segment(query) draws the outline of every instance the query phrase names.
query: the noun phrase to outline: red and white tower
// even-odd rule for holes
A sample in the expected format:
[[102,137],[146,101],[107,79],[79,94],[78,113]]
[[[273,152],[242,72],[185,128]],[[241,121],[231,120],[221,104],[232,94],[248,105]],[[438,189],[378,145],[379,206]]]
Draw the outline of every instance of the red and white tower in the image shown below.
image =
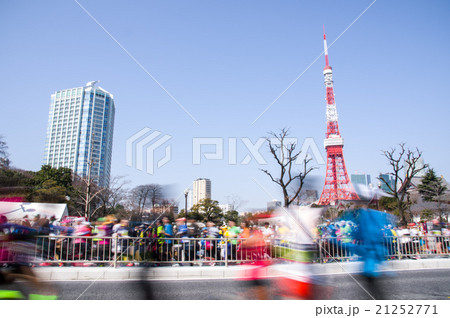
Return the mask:
[[340,134],[338,126],[338,116],[334,96],[332,74],[332,69],[329,65],[327,45],[325,31],[324,32],[325,66],[323,72],[325,80],[327,107],[326,114],[327,126],[326,138],[323,143],[327,153],[327,166],[325,183],[318,205],[334,205],[337,201],[348,200],[360,200],[354,189],[348,176],[345,165],[343,154],[343,149],[344,141]]

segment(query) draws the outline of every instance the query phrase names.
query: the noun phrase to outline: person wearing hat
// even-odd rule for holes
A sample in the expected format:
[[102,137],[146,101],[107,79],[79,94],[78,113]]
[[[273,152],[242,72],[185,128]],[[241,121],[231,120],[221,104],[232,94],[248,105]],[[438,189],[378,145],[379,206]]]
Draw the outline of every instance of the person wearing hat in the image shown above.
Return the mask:
[[410,257],[411,249],[411,243],[410,232],[409,227],[402,225],[398,231],[401,253],[407,257],[405,258],[412,258]]

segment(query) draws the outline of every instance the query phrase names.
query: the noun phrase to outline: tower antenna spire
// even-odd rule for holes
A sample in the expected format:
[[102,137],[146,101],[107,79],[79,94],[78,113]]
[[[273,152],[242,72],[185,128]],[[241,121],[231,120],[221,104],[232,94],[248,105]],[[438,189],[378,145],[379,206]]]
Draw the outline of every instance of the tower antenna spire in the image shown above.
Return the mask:
[[323,32],[324,36],[323,34],[324,40],[324,50],[326,66],[329,66],[328,54],[328,50],[325,31],[325,27],[323,24]]

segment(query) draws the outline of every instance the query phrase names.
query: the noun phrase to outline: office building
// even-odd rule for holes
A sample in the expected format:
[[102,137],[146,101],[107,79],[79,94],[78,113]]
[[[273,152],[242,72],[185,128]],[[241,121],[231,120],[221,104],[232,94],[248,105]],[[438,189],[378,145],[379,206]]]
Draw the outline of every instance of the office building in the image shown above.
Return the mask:
[[200,178],[196,180],[195,179],[193,186],[193,199],[192,204],[194,205],[198,204],[200,200],[207,199],[211,199],[211,181],[208,179],[204,178]]
[[370,187],[371,185],[371,176],[367,174],[362,174],[354,173],[356,174],[351,174],[351,183],[354,185],[365,186]]
[[[72,169],[74,173],[87,178],[89,170],[92,181],[102,187],[108,186],[110,178],[111,163],[115,108],[113,95],[100,87],[96,86],[96,82],[89,82],[85,86],[57,91],[51,95],[51,101],[47,131],[46,146],[44,157],[44,164],[49,165],[55,168],[64,167]],[[91,169],[88,168],[91,161]]]
[[391,175],[385,174],[380,174],[379,179],[383,179],[385,181],[379,180],[380,189],[387,193],[390,193],[391,191],[388,186],[389,185],[393,190],[395,185],[395,181],[394,179]]

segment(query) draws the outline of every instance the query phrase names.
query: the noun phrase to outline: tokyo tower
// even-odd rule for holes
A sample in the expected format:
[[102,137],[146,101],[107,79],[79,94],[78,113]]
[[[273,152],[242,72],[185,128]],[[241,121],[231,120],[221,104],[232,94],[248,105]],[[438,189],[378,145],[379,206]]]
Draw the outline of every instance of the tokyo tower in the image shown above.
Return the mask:
[[325,183],[318,205],[333,205],[342,200],[360,200],[354,189],[348,176],[345,165],[343,154],[343,149],[344,141],[340,134],[338,126],[338,116],[335,101],[332,76],[332,69],[329,65],[327,45],[325,31],[324,32],[324,44],[325,60],[326,64],[323,71],[326,90],[327,110],[326,108],[327,127],[326,138],[323,143],[327,153],[327,163]]

